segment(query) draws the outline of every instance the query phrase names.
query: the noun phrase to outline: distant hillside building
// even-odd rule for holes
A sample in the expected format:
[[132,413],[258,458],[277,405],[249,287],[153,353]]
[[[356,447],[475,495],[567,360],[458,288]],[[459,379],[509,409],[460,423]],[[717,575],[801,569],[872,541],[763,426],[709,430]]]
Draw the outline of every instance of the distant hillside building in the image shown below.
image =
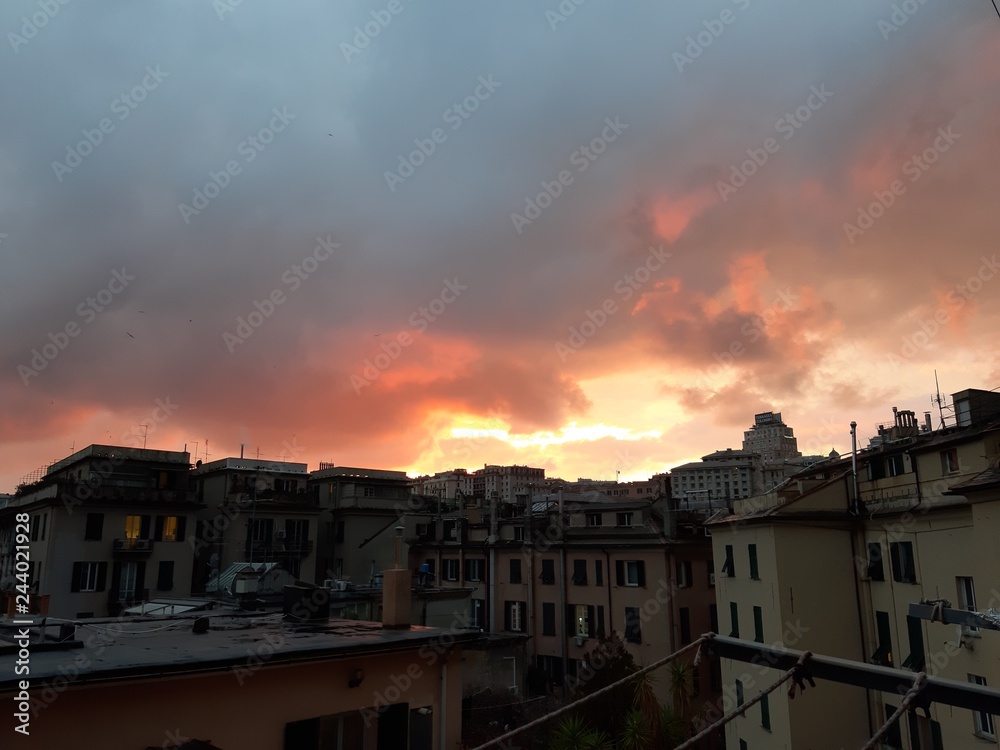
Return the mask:
[[783,423],[780,412],[766,412],[756,414],[754,425],[744,432],[743,451],[759,454],[764,463],[779,463],[787,459],[797,458],[802,455],[797,448],[797,441],[794,436],[792,428]]
[[728,500],[751,497],[760,491],[762,465],[759,455],[751,452],[731,449],[724,449],[702,457],[701,462],[692,462],[673,468],[670,472],[671,497],[680,500],[682,505],[713,505],[725,508]]

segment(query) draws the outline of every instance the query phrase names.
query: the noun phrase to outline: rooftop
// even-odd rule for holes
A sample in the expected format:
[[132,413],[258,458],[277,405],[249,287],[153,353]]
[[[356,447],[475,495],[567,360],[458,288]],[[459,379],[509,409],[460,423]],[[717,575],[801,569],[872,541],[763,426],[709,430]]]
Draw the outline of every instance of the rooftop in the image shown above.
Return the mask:
[[[209,617],[209,631],[199,634],[192,633],[193,617],[146,619],[139,621],[100,619],[81,621],[76,627],[76,639],[69,642],[37,644],[40,628],[32,627],[31,680],[36,684],[58,678],[63,679],[69,663],[80,671],[74,682],[79,684],[131,678],[137,679],[198,672],[225,671],[247,663],[248,654],[274,652],[266,661],[269,665],[363,656],[376,653],[414,650],[425,644],[438,642],[461,644],[481,639],[480,633],[414,626],[407,630],[384,629],[380,623],[337,619],[309,624],[288,624],[277,614],[260,617],[226,615]],[[19,678],[15,677],[16,646],[11,639],[18,629],[7,626],[0,633],[0,692],[15,690]],[[59,625],[48,625],[48,636],[54,637]]]

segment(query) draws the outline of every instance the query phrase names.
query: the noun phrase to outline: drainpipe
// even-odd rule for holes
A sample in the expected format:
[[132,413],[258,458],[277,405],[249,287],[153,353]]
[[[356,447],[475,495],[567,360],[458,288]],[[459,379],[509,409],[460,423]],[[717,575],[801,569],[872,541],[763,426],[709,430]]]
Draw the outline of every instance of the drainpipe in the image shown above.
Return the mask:
[[446,738],[447,734],[447,654],[441,661],[441,693],[440,708],[439,737],[439,746],[440,750],[448,750]]
[[855,420],[850,423],[851,431],[852,453],[852,471],[853,493],[853,502],[852,513],[859,516],[861,512],[861,501],[859,491],[857,468],[857,424]]
[[568,639],[570,635],[567,631],[566,622],[567,618],[566,611],[566,559],[564,518],[563,514],[564,508],[563,493],[560,493],[558,510],[560,527],[559,584],[560,613],[557,617],[557,622],[561,620],[563,635],[561,642],[561,655],[563,667],[563,684],[564,690],[568,685]]
[[496,608],[495,603],[496,592],[497,558],[496,545],[498,529],[497,508],[496,497],[491,498],[490,519],[490,541],[488,581],[489,633],[496,633]]
[[[856,564],[852,571],[858,616],[858,624],[862,651],[861,658],[866,661],[869,652],[865,642],[865,632],[864,623],[866,614],[862,607],[862,598],[858,572]],[[863,523],[852,524],[849,531],[851,543],[852,561],[858,561],[857,546],[857,532],[863,534],[864,527]],[[868,731],[869,737],[875,733],[875,727],[873,722],[872,705],[873,698],[870,691],[866,687],[866,705],[869,730]],[[865,549],[867,555],[867,545]]]
[[607,598],[607,610],[608,626],[605,630],[606,637],[610,637],[613,628],[612,626],[614,619],[612,608],[612,598],[611,591],[613,571],[610,568],[610,556],[607,548],[601,548],[605,555],[605,566]]

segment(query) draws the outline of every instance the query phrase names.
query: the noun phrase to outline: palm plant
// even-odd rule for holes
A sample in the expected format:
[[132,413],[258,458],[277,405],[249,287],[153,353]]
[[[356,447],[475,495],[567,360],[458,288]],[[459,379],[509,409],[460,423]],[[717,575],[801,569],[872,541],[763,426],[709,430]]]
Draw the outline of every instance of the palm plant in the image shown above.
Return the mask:
[[554,750],[603,750],[609,746],[607,735],[603,732],[590,729],[582,717],[575,714],[570,714],[562,719],[557,725],[552,735],[550,747]]

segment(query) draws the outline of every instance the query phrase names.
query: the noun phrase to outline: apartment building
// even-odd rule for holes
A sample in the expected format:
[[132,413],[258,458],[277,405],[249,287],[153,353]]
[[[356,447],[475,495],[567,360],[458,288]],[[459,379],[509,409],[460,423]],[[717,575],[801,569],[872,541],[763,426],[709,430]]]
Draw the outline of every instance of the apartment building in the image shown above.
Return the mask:
[[309,472],[306,464],[289,462],[230,457],[206,463],[199,463],[191,472],[191,482],[204,509],[199,513],[194,545],[196,556],[194,591],[201,593],[212,576],[238,562],[259,562],[276,563],[296,579],[314,583],[316,563],[316,541],[321,510],[316,492],[308,487]]
[[193,550],[186,538],[202,506],[188,482],[189,453],[100,445],[91,445],[51,465],[39,480],[21,487],[0,512],[0,589],[11,590],[14,571],[13,536],[16,513],[30,515],[29,572],[35,612],[68,619],[113,616],[125,608],[159,596],[182,597],[191,593]]
[[743,451],[758,454],[764,463],[772,463],[800,457],[793,429],[784,423],[780,412],[763,412],[755,415],[754,422],[750,429],[744,432]]
[[315,581],[321,583],[328,579],[341,580],[354,584],[371,584],[377,581],[379,573],[394,563],[396,552],[396,528],[407,513],[414,509],[422,509],[429,500],[411,492],[411,481],[405,472],[399,471],[325,465],[309,475],[309,486],[316,492],[322,513],[317,542]]
[[[972,389],[953,394],[954,424],[936,432],[918,424],[913,412],[895,411],[893,422],[880,428],[879,438],[858,454],[856,475],[850,457],[832,457],[803,471],[773,493],[735,502],[733,514],[711,523],[722,634],[898,669],[918,671],[961,682],[1000,687],[1000,635],[986,610],[1000,608],[997,541],[1000,536],[1000,394]],[[726,730],[728,749],[811,747],[815,750],[860,747],[899,706],[900,695],[824,681],[791,702],[781,690],[733,721]],[[993,715],[933,704],[929,713],[910,713],[885,737],[883,748],[996,748],[998,736]],[[773,669],[723,659],[722,676],[728,707],[750,699],[779,676]],[[830,721],[830,706],[837,706],[835,723]]]
[[717,508],[726,507],[731,500],[749,497],[759,493],[762,480],[761,473],[762,466],[759,454],[731,449],[725,449],[703,456],[699,462],[690,462],[671,469],[669,474],[671,497],[681,500],[683,504],[711,505]]
[[[559,691],[579,675],[585,654],[596,646],[598,639],[616,632],[638,663],[649,664],[715,627],[714,577],[708,536],[704,535],[701,514],[666,508],[663,500],[571,504],[537,500],[520,515],[504,516],[498,503],[491,508],[467,507],[449,515],[415,514],[408,516],[405,535],[410,543],[410,564],[436,585],[471,588],[466,618],[470,626],[494,633],[529,634],[528,649],[537,674]],[[695,670],[688,661],[689,679],[696,701],[711,701],[720,684],[707,661]],[[656,681],[657,694],[664,704],[670,700],[667,674],[659,674]]]

